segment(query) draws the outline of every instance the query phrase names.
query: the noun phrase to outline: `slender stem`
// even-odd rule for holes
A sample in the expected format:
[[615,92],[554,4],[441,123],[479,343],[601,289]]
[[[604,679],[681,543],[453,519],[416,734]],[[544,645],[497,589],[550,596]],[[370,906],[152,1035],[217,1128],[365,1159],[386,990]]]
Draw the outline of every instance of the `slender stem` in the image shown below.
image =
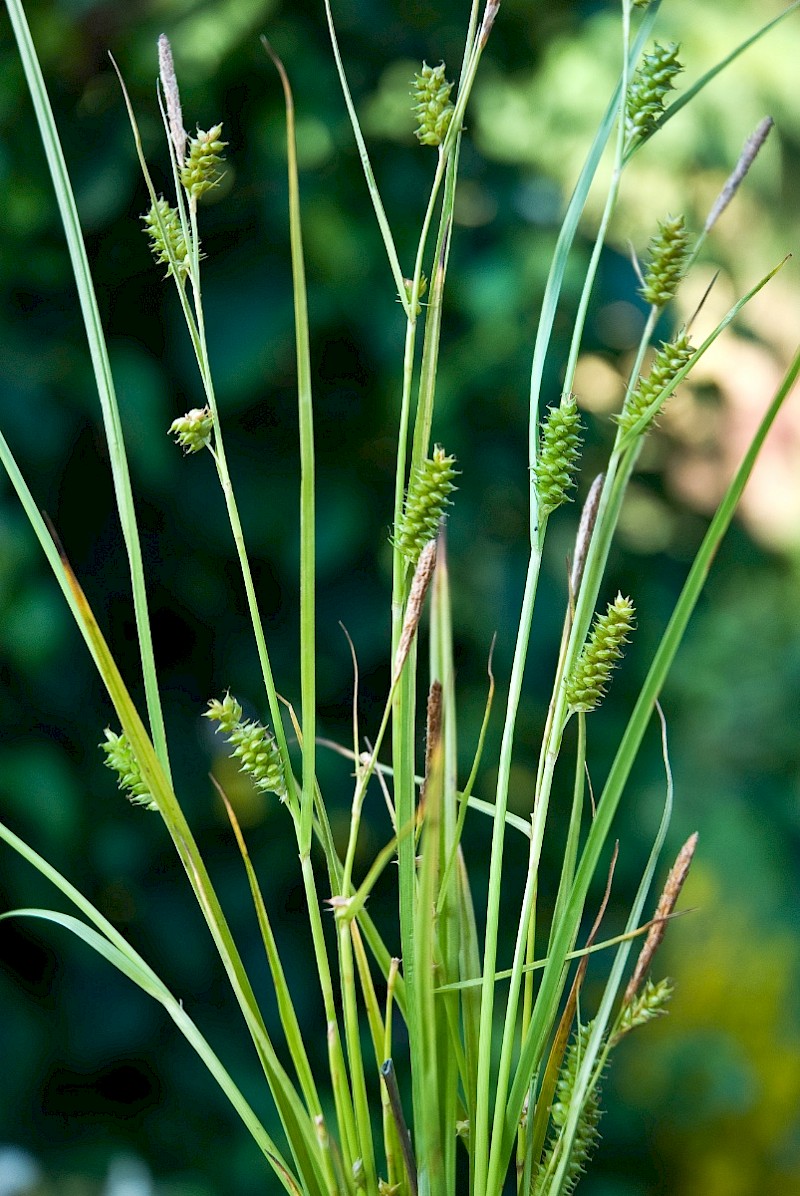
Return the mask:
[[517,713],[520,699],[541,560],[541,548],[537,547],[530,554],[513,662],[501,745],[493,827],[487,903],[487,918],[484,951],[478,1054],[478,1101],[475,1131],[475,1170],[474,1189],[476,1196],[486,1191],[489,1161],[489,1103],[490,1099],[494,987],[499,931],[501,890],[506,811]]

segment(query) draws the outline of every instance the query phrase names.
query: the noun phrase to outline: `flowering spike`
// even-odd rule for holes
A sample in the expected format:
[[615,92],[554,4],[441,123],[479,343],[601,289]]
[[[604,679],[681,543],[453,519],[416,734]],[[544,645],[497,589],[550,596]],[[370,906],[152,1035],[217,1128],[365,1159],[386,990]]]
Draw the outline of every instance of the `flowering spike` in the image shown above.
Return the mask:
[[575,486],[574,475],[581,445],[579,412],[574,397],[569,396],[557,407],[551,408],[542,428],[538,459],[534,471],[540,513],[544,518],[569,499],[569,491]]
[[117,774],[118,786],[133,804],[141,805],[150,810],[158,810],[157,804],[143,779],[139,765],[127,736],[123,733],[117,735],[107,727],[104,732],[106,740],[99,745],[105,756],[104,764]]
[[669,386],[677,374],[693,357],[695,350],[684,332],[675,342],[663,342],[653,362],[648,376],[640,379],[637,386],[628,396],[620,413],[614,417],[624,434],[630,431],[646,413],[662,391]]
[[446,81],[444,63],[432,68],[423,62],[421,72],[417,73],[412,82],[413,90],[411,94],[415,101],[413,111],[420,124],[414,133],[422,144],[438,147],[443,140],[449,126],[453,111],[453,105],[449,98],[453,84]]
[[606,613],[596,617],[594,626],[581,652],[573,673],[567,684],[566,694],[568,703],[573,711],[590,712],[598,706],[607,689],[613,668],[622,656],[622,647],[629,639],[634,623],[634,608],[630,599],[618,594],[614,602],[609,604]]
[[191,198],[195,199],[218,184],[221,177],[219,166],[222,159],[222,151],[228,143],[220,139],[223,124],[219,123],[206,132],[198,128],[196,136],[190,139],[185,161],[180,173],[181,183]]
[[437,536],[440,521],[444,515],[446,506],[450,505],[449,495],[455,488],[453,480],[457,472],[454,468],[455,457],[445,455],[444,449],[437,445],[431,458],[426,458],[414,472],[409,485],[401,518],[395,532],[394,540],[398,549],[411,565],[415,565],[425,545]]
[[209,446],[213,428],[213,416],[208,406],[200,409],[196,408],[189,411],[185,415],[174,420],[170,426],[169,433],[175,436],[177,442],[187,454],[199,452],[205,447]]
[[219,727],[234,749],[232,754],[240,760],[240,771],[250,776],[257,787],[266,792],[273,792],[284,802],[287,796],[287,788],[280,753],[274,738],[265,726],[255,721],[242,721],[242,707],[228,692],[223,700],[211,700],[203,716],[219,723]]
[[178,210],[170,206],[166,199],[159,197],[147,214],[141,217],[147,235],[150,241],[150,247],[155,260],[168,266],[167,277],[174,275],[176,268],[179,280],[183,281],[190,270],[190,259],[179,216]]
[[657,307],[662,307],[673,298],[682,277],[688,254],[688,236],[683,217],[679,215],[676,219],[669,217],[663,222],[659,222],[658,232],[651,240],[649,248],[650,256],[641,293],[646,302]]
[[639,137],[645,137],[652,133],[665,110],[665,103],[668,93],[673,87],[673,79],[684,69],[678,58],[680,47],[676,42],[665,46],[655,43],[652,53],[644,55],[630,85],[626,103],[626,136],[629,144]]

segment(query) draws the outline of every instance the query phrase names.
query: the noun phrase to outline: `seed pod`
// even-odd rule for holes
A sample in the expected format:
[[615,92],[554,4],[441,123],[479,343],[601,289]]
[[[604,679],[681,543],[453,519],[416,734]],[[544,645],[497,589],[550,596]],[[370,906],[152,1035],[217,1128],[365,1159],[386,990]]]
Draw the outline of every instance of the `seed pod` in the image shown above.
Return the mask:
[[208,406],[201,409],[192,409],[183,416],[174,420],[170,426],[169,433],[175,436],[177,442],[187,454],[198,452],[209,445],[213,428],[213,417]]
[[420,125],[414,132],[420,143],[436,147],[440,145],[448,129],[453,111],[453,105],[449,98],[453,85],[446,80],[444,63],[432,68],[423,62],[421,71],[414,76],[412,95],[415,101],[413,111]]
[[233,755],[240,760],[240,771],[250,776],[257,788],[267,792],[274,792],[283,802],[287,796],[286,782],[279,750],[274,738],[267,728],[255,721],[241,721],[242,708],[229,692],[222,701],[212,699],[204,716],[219,723],[219,728],[233,747]]
[[657,353],[647,377],[640,379],[636,387],[626,399],[621,412],[614,417],[623,432],[627,432],[636,425],[664,389],[668,387],[678,373],[693,357],[695,350],[684,332],[675,342],[663,342],[661,348]]
[[431,458],[425,459],[412,476],[407,493],[402,516],[396,529],[394,538],[397,548],[410,564],[414,567],[425,545],[437,536],[440,522],[450,501],[449,495],[455,488],[453,479],[458,474],[454,467],[455,457],[446,456],[443,448],[437,445]]
[[118,786],[133,804],[141,805],[150,810],[157,810],[157,804],[143,779],[139,765],[129,740],[124,732],[117,735],[107,727],[104,732],[106,740],[99,745],[105,756],[104,764],[117,775]]
[[665,110],[665,102],[669,91],[673,89],[673,79],[684,69],[678,58],[680,47],[677,43],[669,43],[666,47],[656,43],[652,53],[644,55],[630,85],[626,103],[626,136],[629,144],[639,137],[645,137],[653,131]]
[[573,673],[567,684],[566,694],[568,703],[572,710],[588,713],[598,706],[607,689],[613,669],[622,657],[622,646],[629,640],[634,624],[634,608],[630,599],[618,594],[614,602],[609,604],[606,613],[597,616],[592,630],[581,652]]
[[575,486],[574,475],[582,442],[580,435],[581,424],[576,401],[573,396],[567,396],[558,407],[551,408],[542,428],[538,459],[534,471],[539,510],[543,518],[570,499],[570,492]]
[[220,123],[205,131],[198,128],[196,136],[190,139],[185,162],[180,173],[181,182],[190,197],[195,199],[216,185],[221,178],[220,165],[222,158],[222,151],[228,143],[220,139],[222,124]]
[[659,223],[658,233],[651,239],[649,249],[650,258],[640,292],[647,303],[657,307],[662,307],[673,298],[681,280],[688,253],[688,236],[683,217],[669,218]]
[[159,197],[155,205],[152,205],[148,213],[141,217],[147,235],[150,241],[150,247],[155,260],[168,266],[167,277],[174,275],[177,268],[177,278],[183,281],[190,268],[189,255],[177,209],[170,206],[166,199]]

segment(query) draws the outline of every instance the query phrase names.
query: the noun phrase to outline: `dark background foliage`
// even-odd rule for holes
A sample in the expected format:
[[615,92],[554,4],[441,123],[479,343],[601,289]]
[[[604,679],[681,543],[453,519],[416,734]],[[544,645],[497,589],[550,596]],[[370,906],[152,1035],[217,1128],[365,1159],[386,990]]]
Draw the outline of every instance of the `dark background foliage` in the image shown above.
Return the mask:
[[[282,95],[256,36],[266,30],[288,66],[296,93],[312,329],[319,479],[319,691],[321,734],[348,743],[352,678],[344,621],[359,652],[363,729],[373,729],[386,687],[390,523],[402,324],[334,72],[321,3],[272,0],[31,0],[27,7],[78,198],[128,440],[177,785],[269,1012],[270,994],[239,859],[206,775],[213,766],[235,799],[275,922],[311,1045],[324,1052],[321,1012],[309,968],[303,901],[282,810],[250,793],[222,758],[199,712],[229,685],[262,715],[258,669],[211,459],[182,459],[164,433],[171,419],[203,400],[174,293],[151,263],[138,219],[147,203],[108,49],[130,87],[156,177],[168,166],[154,92],[156,35],[172,37],[188,126],[225,122],[227,176],[202,212],[206,314],[226,437],[280,691],[297,701],[297,454]],[[586,1195],[786,1193],[800,1182],[800,1012],[797,1007],[799,593],[797,589],[799,416],[786,415],[722,551],[665,696],[677,787],[671,851],[695,828],[702,842],[685,903],[699,908],[671,930],[661,965],[678,981],[672,1015],[621,1050],[605,1088],[604,1138]],[[617,70],[616,10],[599,4],[504,0],[468,123],[442,351],[435,438],[458,456],[462,477],[449,528],[463,761],[468,769],[483,708],[491,636],[498,693],[479,790],[489,797],[526,558],[526,403],[531,344],[560,212]],[[184,999],[259,1110],[270,1116],[257,1071],[201,920],[157,820],[124,804],[95,747],[112,712],[7,481],[0,479],[0,804],[3,819],[82,887]],[[121,1152],[144,1159],[160,1192],[244,1194],[272,1189],[254,1146],[159,1008],[58,930],[17,922],[0,926],[0,1139],[32,1153],[41,1168],[36,1191],[92,1191]],[[138,697],[127,570],[74,285],[28,96],[5,13],[0,20],[0,163],[4,232],[0,244],[2,427],[41,507],[48,511]],[[658,217],[682,209],[696,229],[755,121],[771,110],[779,127],[672,319],[684,318],[715,268],[724,306],[796,243],[800,116],[794,82],[800,27],[795,17],[724,77],[635,164],[602,266],[577,387],[587,418],[583,496],[611,441],[609,417],[642,315],[627,240],[641,253]],[[797,270],[792,266],[739,324],[651,443],[609,565],[608,592],[632,592],[640,612],[636,646],[592,726],[591,775],[599,785],[717,494],[797,335]],[[415,63],[460,60],[465,1],[343,0],[336,5],[341,42],[403,263],[411,261],[432,169],[432,154],[415,145],[405,103]],[[565,565],[575,527],[574,509],[553,522],[524,697],[511,801],[527,810],[564,601]],[[665,0],[665,37],[682,40],[691,79],[780,6],[743,0],[724,6]],[[665,785],[656,734],[648,739],[618,825],[621,851],[609,928],[619,926],[659,818]],[[589,218],[576,244],[546,382],[554,400],[593,228]],[[54,896],[24,862],[2,848],[1,905],[50,904]],[[321,786],[346,818],[347,764],[321,751]],[[486,873],[487,826],[473,819],[468,846],[477,891]],[[379,815],[363,834],[362,864],[387,833]],[[13,1154],[0,1154],[0,1192],[14,1189]],[[561,799],[550,850],[557,864]]]

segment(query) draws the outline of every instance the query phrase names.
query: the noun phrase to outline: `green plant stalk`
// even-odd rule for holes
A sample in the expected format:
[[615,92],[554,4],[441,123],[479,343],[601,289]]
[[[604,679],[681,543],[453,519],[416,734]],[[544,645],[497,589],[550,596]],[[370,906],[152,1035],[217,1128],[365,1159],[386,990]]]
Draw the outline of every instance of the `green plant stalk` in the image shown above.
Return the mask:
[[358,1156],[363,1162],[367,1193],[377,1191],[377,1181],[369,1102],[367,1092],[361,1043],[356,984],[350,924],[343,921],[338,926],[339,961],[341,980],[341,991],[350,1080],[355,1118],[356,1141],[358,1146]]
[[[458,847],[457,833],[459,820],[457,790],[457,717],[454,676],[451,603],[446,548],[446,538],[442,537],[432,588],[430,652],[430,680],[438,680],[442,687],[442,793],[441,824],[437,873],[438,890],[434,901],[437,948],[442,977],[460,978],[460,952],[462,936],[469,931],[465,924],[469,912],[463,909],[457,877],[448,868],[448,862],[454,858]],[[434,993],[434,1007],[437,1013],[437,1068],[441,1078],[438,1111],[446,1193],[454,1193],[456,1180],[456,1139],[453,1129],[457,1119],[459,1073],[465,1076],[465,1065],[459,1033],[459,995],[455,993]]]
[[[559,1162],[550,1188],[554,1193],[560,1191],[569,1161],[580,1114],[586,1099],[598,1082],[608,1058],[609,1046],[604,1040],[614,1004],[620,987],[632,942],[627,936],[622,941],[613,964],[596,1014],[593,1020],[593,1028],[573,1088],[573,1101],[561,1135],[562,1148]],[[663,814],[653,845],[626,923],[626,935],[632,931],[640,920],[671,821],[674,790],[669,758],[665,720],[661,709],[657,706],[661,724],[662,746],[667,785]],[[599,1052],[603,1057],[596,1063]]]
[[481,1196],[487,1191],[489,1159],[489,1139],[494,979],[498,943],[505,820],[517,712],[520,698],[541,561],[541,552],[546,526],[545,520],[530,554],[514,653],[500,752],[492,835],[484,946],[478,1054],[476,1124],[475,1135],[474,1193]]
[[153,647],[140,542],[120,416],[108,353],[73,192],[48,95],[21,0],[6,0],[8,10],[36,116],[64,231],[84,322],[108,446],[115,496],[129,563],[135,618],[150,729],[158,758],[168,779],[171,773]]
[[584,902],[629,775],[664,681],[680,644],[718,547],[728,527],[765,437],[792,386],[800,374],[800,355],[798,351],[762,420],[745,456],[720,505],[705,536],[641,690],[608,776],[578,867],[566,915],[554,935],[551,955],[544,971],[530,1029],[522,1046],[517,1073],[507,1105],[502,1150],[508,1156],[512,1147],[527,1087],[526,1077],[533,1072],[547,1036],[551,1014],[563,981],[563,963],[569,944],[579,925]]

